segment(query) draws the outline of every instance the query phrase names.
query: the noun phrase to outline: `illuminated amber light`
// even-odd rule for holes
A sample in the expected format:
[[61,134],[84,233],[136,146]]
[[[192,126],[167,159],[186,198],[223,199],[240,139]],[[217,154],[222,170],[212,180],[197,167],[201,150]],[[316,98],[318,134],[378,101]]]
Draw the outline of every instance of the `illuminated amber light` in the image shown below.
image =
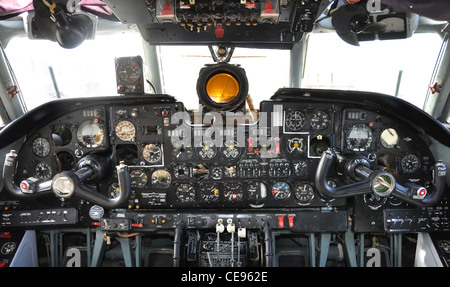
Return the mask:
[[238,96],[239,90],[239,85],[236,79],[232,76],[228,74],[224,73],[220,73],[210,78],[206,86],[206,92],[210,99],[216,103],[222,104],[231,102]]

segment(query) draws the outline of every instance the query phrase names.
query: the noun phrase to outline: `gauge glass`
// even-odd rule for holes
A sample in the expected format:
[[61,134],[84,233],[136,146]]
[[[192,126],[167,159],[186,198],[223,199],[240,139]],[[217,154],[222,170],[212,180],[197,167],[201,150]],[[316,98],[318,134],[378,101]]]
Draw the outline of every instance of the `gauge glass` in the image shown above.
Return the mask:
[[1,254],[5,255],[9,255],[14,253],[17,247],[17,244],[15,242],[11,241],[3,244],[0,250]]
[[294,192],[295,196],[299,202],[300,205],[305,205],[310,204],[314,197],[314,191],[313,187],[309,184],[296,184]]
[[169,172],[163,169],[158,169],[152,173],[151,180],[153,185],[154,185],[157,187],[165,188],[169,186],[171,182],[171,176]]
[[108,188],[108,197],[113,199],[118,197],[120,192],[120,188],[118,183],[112,183]]
[[285,122],[287,127],[291,130],[294,131],[298,131],[304,127],[306,123],[306,119],[304,114],[302,112],[298,111],[292,111],[287,114]]
[[160,146],[155,144],[147,144],[144,148],[142,152],[142,155],[145,160],[150,163],[156,163],[160,161],[162,157],[162,151]]
[[283,200],[288,198],[291,194],[290,186],[285,182],[276,182],[272,187],[272,194],[275,200]]
[[117,70],[117,75],[121,81],[128,84],[132,84],[134,83],[140,78],[141,74],[141,68],[137,61],[135,61],[131,58],[123,61],[118,65]]
[[84,121],[79,127],[77,131],[77,137],[78,141],[80,141],[83,146],[90,148],[95,148],[102,144],[104,139],[104,130],[96,120],[87,120],[89,121]]
[[57,147],[58,146],[65,146],[69,144],[71,142],[72,138],[72,133],[69,127],[63,124],[62,125],[58,125],[53,128],[52,132],[52,136],[53,146]]
[[192,202],[195,201],[195,190],[193,186],[191,184],[183,183],[178,186],[175,192],[175,194],[178,200],[184,203],[188,202]]
[[395,129],[391,128],[387,128],[389,129],[385,129],[381,134],[380,138],[382,146],[389,149],[392,148],[393,148],[397,145],[399,141],[399,137]]
[[178,164],[180,165],[175,165],[173,169],[173,173],[175,177],[175,178],[180,179],[185,179],[189,177],[189,167],[185,164]]
[[34,140],[32,146],[33,151],[36,155],[40,157],[44,157],[48,155],[50,152],[50,145],[48,141],[44,138],[38,138]]
[[131,141],[135,138],[136,130],[134,124],[129,121],[125,120],[124,121],[120,121],[117,125],[115,129],[115,134],[116,132],[117,137],[123,141]]
[[174,143],[173,148],[173,154],[176,159],[183,160],[187,160],[191,158],[192,154],[192,147],[186,145],[181,141],[178,142]]
[[321,111],[314,111],[313,115],[312,113],[311,124],[312,128],[316,129],[317,130],[323,130],[327,128],[329,126],[330,122],[330,117],[328,114],[328,113]]
[[37,164],[35,168],[35,174],[38,178],[46,180],[46,179],[50,179],[52,175],[52,170],[49,164],[44,162],[41,162]]
[[209,98],[214,102],[220,104],[224,104],[229,103],[236,99],[239,93],[240,89],[238,81],[231,75],[226,73],[220,73],[211,77],[208,81],[206,85],[206,91]]
[[237,183],[227,183],[229,184],[224,184],[224,197],[228,200],[233,202],[237,202],[242,200],[244,195],[243,194],[242,185]]
[[202,201],[207,202],[214,202],[218,201],[220,192],[219,193],[219,189],[216,184],[203,184],[201,185],[200,186],[200,194]]
[[192,173],[194,178],[196,179],[203,180],[208,178],[210,172],[208,166],[206,166],[202,164],[196,164],[193,166]]
[[238,157],[241,153],[241,149],[237,147],[237,142],[233,140],[226,140],[222,149],[221,152],[224,157],[228,159],[234,159]]
[[287,149],[289,153],[302,153],[305,149],[306,147],[302,138],[291,138],[293,139],[289,139],[287,145]]
[[131,186],[134,187],[140,188],[144,187],[147,183],[148,180],[147,175],[144,170],[136,169],[130,171]]
[[266,198],[267,194],[267,189],[264,183],[260,182],[252,182],[248,184],[247,190],[249,199],[253,201],[258,202]]
[[409,173],[415,172],[418,169],[419,165],[419,159],[416,155],[412,154],[407,154],[401,161],[401,166],[404,172]]
[[370,146],[372,142],[372,131],[368,125],[364,124],[356,124],[351,127],[351,128],[347,135],[346,140],[347,148],[353,151],[366,151]]
[[98,205],[94,205],[90,208],[89,213],[89,215],[92,220],[97,220],[101,219],[104,215],[104,211],[103,207],[102,207]]
[[210,140],[205,140],[201,142],[199,147],[196,148],[196,152],[198,156],[202,159],[210,159],[214,158],[217,152],[217,149],[214,143]]

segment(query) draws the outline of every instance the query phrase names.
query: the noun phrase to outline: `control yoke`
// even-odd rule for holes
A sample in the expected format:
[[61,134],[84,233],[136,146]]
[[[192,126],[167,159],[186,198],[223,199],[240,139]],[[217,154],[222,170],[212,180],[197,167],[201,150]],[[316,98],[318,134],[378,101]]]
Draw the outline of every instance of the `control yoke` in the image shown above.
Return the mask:
[[445,191],[446,182],[446,165],[439,161],[433,166],[433,181],[430,192],[425,187],[410,183],[403,185],[397,183],[393,175],[388,172],[381,170],[371,170],[370,163],[365,157],[359,157],[346,163],[344,172],[357,182],[339,187],[330,187],[327,182],[327,176],[337,156],[335,152],[330,149],[323,152],[321,159],[318,165],[315,177],[315,184],[319,192],[324,196],[331,198],[340,198],[349,197],[371,193],[381,197],[386,197],[392,195],[399,198],[404,201],[419,206],[429,206],[438,202],[442,197]]
[[117,197],[111,199],[85,184],[87,182],[93,182],[98,179],[101,179],[107,171],[109,165],[107,160],[91,155],[86,156],[79,161],[77,166],[76,171],[64,171],[56,175],[50,180],[41,180],[34,177],[27,178],[21,182],[18,187],[14,182],[14,173],[16,166],[16,161],[17,155],[14,150],[6,155],[3,170],[3,175],[6,189],[17,197],[26,198],[32,198],[50,194],[53,192],[57,197],[66,198],[76,195],[95,204],[100,205],[105,208],[116,208],[122,206],[127,200],[130,194],[131,187],[131,183],[128,166],[121,164],[116,167],[120,191]]

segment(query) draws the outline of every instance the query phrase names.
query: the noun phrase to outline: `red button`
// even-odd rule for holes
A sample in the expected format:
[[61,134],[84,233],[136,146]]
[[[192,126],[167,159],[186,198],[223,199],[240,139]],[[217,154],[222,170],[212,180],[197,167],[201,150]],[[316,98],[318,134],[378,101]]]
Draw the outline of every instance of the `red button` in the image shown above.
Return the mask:
[[295,215],[289,215],[288,218],[289,223],[289,227],[292,228],[294,227],[294,221]]
[[280,228],[284,228],[284,215],[279,215],[278,218],[278,223]]

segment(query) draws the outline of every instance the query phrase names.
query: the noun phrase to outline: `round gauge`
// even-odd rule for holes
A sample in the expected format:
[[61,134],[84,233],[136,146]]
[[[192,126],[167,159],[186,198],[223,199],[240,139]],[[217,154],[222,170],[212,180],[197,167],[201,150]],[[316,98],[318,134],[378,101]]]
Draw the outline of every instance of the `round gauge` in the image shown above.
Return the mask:
[[184,184],[181,184],[177,187],[175,192],[176,198],[180,201],[184,203],[188,202],[192,202],[195,201],[195,191],[194,187],[190,184],[186,183],[182,183]]
[[143,188],[147,183],[148,178],[146,173],[145,172],[145,171],[139,169],[135,169],[130,171],[131,186],[136,188]]
[[162,157],[162,151],[160,146],[155,144],[148,144],[143,148],[142,154],[143,158],[148,162],[151,163],[156,163],[160,161]]
[[121,121],[116,125],[115,132],[118,138],[123,141],[131,141],[135,138],[136,130],[134,124],[129,121],[125,120]]
[[171,181],[171,176],[169,172],[160,168],[152,173],[151,180],[152,184],[156,186],[157,187],[166,188],[170,185]]
[[236,99],[239,93],[240,89],[238,81],[231,75],[227,73],[220,73],[213,76],[207,81],[206,88],[206,92],[208,97],[214,102],[220,104],[224,104],[229,103]]
[[50,145],[48,141],[44,138],[38,138],[34,140],[32,146],[33,151],[35,154],[36,155],[40,157],[44,157],[48,155],[50,152]]
[[303,183],[305,184],[297,184],[294,189],[294,193],[300,205],[306,205],[310,204],[314,197],[314,191],[313,187],[309,184]]
[[302,112],[298,111],[292,111],[287,114],[285,122],[287,127],[292,131],[298,131],[304,127],[306,123],[306,119],[304,114]]
[[118,65],[116,69],[118,78],[123,82],[127,84],[132,84],[136,82],[140,77],[142,72],[139,63],[132,58],[129,58],[129,59],[121,61]]
[[389,128],[382,131],[380,138],[381,142],[381,143],[383,147],[388,148],[388,149],[393,148],[397,145],[399,141],[399,137],[395,129],[391,128]]
[[419,157],[413,154],[409,154],[402,158],[401,162],[401,166],[404,172],[409,173],[415,172],[418,169],[419,165]]
[[180,179],[185,179],[189,177],[189,167],[185,164],[178,164],[180,165],[175,165],[173,169],[173,173],[175,177],[175,178]]
[[178,142],[174,143],[173,148],[173,154],[176,159],[181,160],[187,160],[191,158],[192,154],[192,147],[186,145],[181,141]]
[[311,127],[314,129],[318,130],[322,130],[326,129],[329,125],[331,120],[330,119],[330,115],[329,117],[328,113],[321,111],[314,111],[312,115],[311,122]]
[[87,120],[82,123],[78,128],[77,133],[77,138],[80,143],[84,146],[90,148],[96,148],[102,144],[104,139],[104,130],[99,123],[95,120]]
[[228,200],[234,202],[241,201],[243,198],[243,194],[242,185],[237,183],[226,183],[228,184],[224,184],[224,197]]
[[264,183],[260,182],[250,182],[247,187],[247,191],[249,199],[255,202],[258,202],[265,199],[267,195],[267,189]]
[[305,149],[306,147],[302,138],[292,138],[288,140],[287,145],[287,149],[289,153],[301,154]]
[[3,244],[0,250],[2,255],[9,255],[15,252],[16,248],[17,248],[17,244],[16,243],[11,241],[12,242],[7,242]]
[[370,209],[375,210],[379,209],[381,207],[386,203],[387,199],[387,197],[381,197],[372,193],[370,194],[365,194],[364,197],[364,201]]
[[38,178],[46,180],[51,178],[52,174],[52,170],[49,164],[45,162],[41,162],[37,164],[35,168],[35,174]]
[[205,202],[214,202],[218,201],[220,192],[216,184],[201,184],[199,190],[201,199]]
[[366,151],[370,146],[372,142],[372,131],[370,127],[368,125],[364,124],[354,124],[350,129],[346,137],[346,141],[347,147],[349,150],[356,151]]
[[223,175],[223,171],[221,167],[213,167],[211,171],[211,175],[212,179],[217,180],[218,180],[222,179]]
[[294,162],[293,165],[294,169],[294,173],[298,176],[305,176],[307,174],[308,170],[308,163],[305,161],[297,161],[299,162]]
[[118,196],[120,192],[120,188],[118,184],[119,183],[112,183],[108,188],[108,197],[110,198],[114,198],[118,197]]
[[196,154],[202,159],[210,159],[214,158],[217,152],[217,149],[213,142],[210,140],[205,140],[201,142],[199,147],[196,147]]
[[53,146],[57,147],[58,146],[65,146],[69,144],[71,142],[72,138],[72,133],[69,127],[63,124],[61,125],[57,125],[53,128],[52,132],[52,136]]
[[94,205],[90,208],[89,213],[89,215],[92,220],[97,220],[101,219],[104,215],[104,208],[98,205]]
[[210,176],[209,175],[210,172],[208,166],[201,164],[195,164],[193,167],[192,171],[193,173],[193,178],[201,180],[206,179]]
[[272,187],[272,194],[275,200],[283,200],[289,198],[291,194],[290,186],[285,182],[276,182]]
[[224,145],[221,150],[221,153],[224,158],[229,159],[234,159],[238,158],[241,153],[241,149],[237,147],[237,142],[233,140],[226,140],[224,143]]
[[60,151],[55,154],[56,163],[57,161],[58,172],[71,170],[75,166],[76,162],[74,155],[66,151]]

